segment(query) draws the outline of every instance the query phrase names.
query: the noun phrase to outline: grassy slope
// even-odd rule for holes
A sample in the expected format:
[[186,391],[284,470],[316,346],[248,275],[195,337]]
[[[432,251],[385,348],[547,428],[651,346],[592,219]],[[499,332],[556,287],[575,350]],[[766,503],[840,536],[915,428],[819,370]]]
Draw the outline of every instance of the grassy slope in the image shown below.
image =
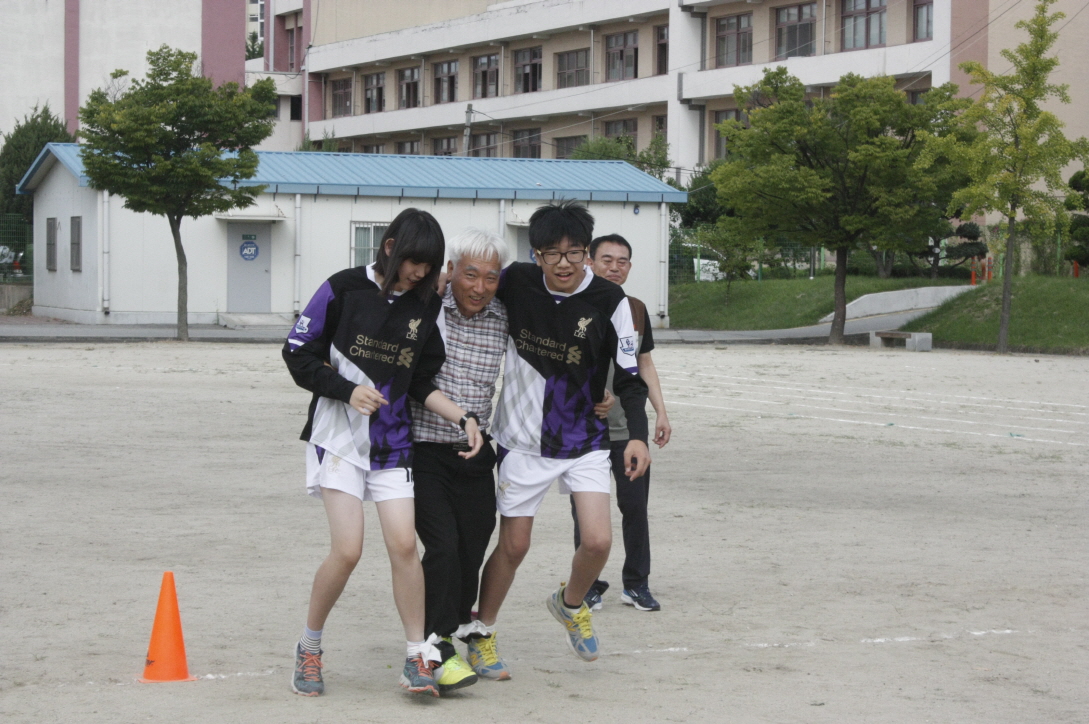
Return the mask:
[[[1009,341],[1011,346],[1038,350],[1077,351],[1089,352],[1089,279],[1049,277],[1019,277],[1014,279]],[[997,280],[946,303],[937,309],[907,325],[906,331],[932,331],[935,343],[993,346],[997,341],[1001,303],[1001,282]]]
[[[782,329],[818,324],[820,318],[833,311],[833,276],[799,279],[734,282],[727,300],[725,282],[705,282],[671,286],[669,311],[671,327],[682,329],[747,330]],[[847,302],[866,294],[933,285],[952,285],[965,284],[963,280],[941,279],[933,282],[922,278],[897,278],[884,280],[872,277],[849,276],[846,284]]]

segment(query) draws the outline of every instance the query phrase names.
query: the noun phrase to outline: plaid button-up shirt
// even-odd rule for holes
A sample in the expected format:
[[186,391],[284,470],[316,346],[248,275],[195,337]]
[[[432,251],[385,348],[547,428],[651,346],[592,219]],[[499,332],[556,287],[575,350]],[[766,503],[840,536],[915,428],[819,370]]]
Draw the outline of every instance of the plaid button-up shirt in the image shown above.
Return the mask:
[[[450,287],[443,298],[445,330],[446,361],[432,382],[448,397],[464,410],[474,412],[479,416],[481,431],[487,430],[490,420],[497,378],[506,348],[508,333],[508,318],[504,304],[495,298],[480,312],[472,317],[464,317],[458,309]],[[413,400],[410,400],[413,418],[413,441],[445,443],[464,442],[468,439],[457,423],[450,423]]]

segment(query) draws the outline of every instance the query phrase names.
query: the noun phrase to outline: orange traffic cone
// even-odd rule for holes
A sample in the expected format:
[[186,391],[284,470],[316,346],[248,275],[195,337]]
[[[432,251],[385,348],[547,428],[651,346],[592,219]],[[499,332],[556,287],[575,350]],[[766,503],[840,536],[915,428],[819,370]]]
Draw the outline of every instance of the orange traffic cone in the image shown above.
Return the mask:
[[152,633],[147,654],[144,676],[138,680],[142,683],[154,683],[178,681],[193,681],[197,678],[189,676],[173,572],[164,572]]

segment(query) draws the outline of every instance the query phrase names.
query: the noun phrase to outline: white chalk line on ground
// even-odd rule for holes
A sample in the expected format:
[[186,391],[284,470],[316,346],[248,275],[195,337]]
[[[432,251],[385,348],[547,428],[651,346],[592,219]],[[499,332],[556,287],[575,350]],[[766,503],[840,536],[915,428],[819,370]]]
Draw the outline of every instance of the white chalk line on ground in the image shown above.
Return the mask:
[[[857,404],[887,408],[894,407],[915,410],[931,411],[931,408],[915,405],[907,405],[890,402],[873,402],[859,399],[837,400],[820,397],[810,397],[803,395],[791,395],[771,391],[776,390],[807,391],[793,388],[751,385],[740,383],[723,382],[718,384],[731,386],[752,387],[761,391],[778,397],[828,402],[851,402]],[[1011,413],[1006,414],[989,411],[978,411],[961,409],[956,411],[961,414],[974,415],[1002,416],[1023,420],[1054,422],[1073,425],[1089,425],[1089,421],[1049,418],[1027,417]],[[706,385],[695,384],[694,380],[680,380],[674,377],[664,376],[659,378],[673,385],[678,386],[688,383],[687,387],[694,388],[706,392]],[[730,390],[719,390],[726,394],[740,394],[739,392]],[[1051,411],[1055,414],[1070,414],[1057,411]],[[821,390],[807,390],[818,394]],[[919,402],[929,402],[924,400]]]
[[[745,397],[742,402],[778,405],[792,405],[802,408],[857,414],[897,416],[905,418],[957,423],[969,425],[981,425],[1008,428],[1014,426],[1004,423],[975,421],[935,417],[888,412],[887,410],[873,411],[816,406],[793,402],[786,402],[775,400],[764,400]],[[1016,425],[1017,429],[1073,434],[1077,434],[1076,430],[1070,430]],[[786,395],[779,396],[793,399],[820,399]],[[1056,422],[1073,422],[1073,424],[1089,424],[1076,421],[1070,421],[1056,420]],[[880,405],[885,403],[875,403],[861,402],[867,405]],[[701,388],[692,386],[686,389],[697,389],[705,391]],[[828,402],[849,402],[845,400],[832,401]],[[695,397],[711,397],[705,394]],[[924,408],[908,408],[912,409],[926,409]]]
[[[934,396],[941,395],[947,397],[959,399],[971,399],[995,402],[1003,402],[1021,404],[1030,404],[1072,407],[1083,409],[1089,409],[1089,405],[1029,400],[1023,400],[1008,398],[993,398],[963,395],[952,395],[945,393],[935,393],[917,390],[890,390],[882,388],[874,388],[842,385],[826,384],[825,386],[829,388],[849,390],[867,390],[877,392],[899,392],[905,394],[914,394]],[[760,382],[782,382],[782,380],[763,378],[754,378],[698,372],[692,372],[697,375]]]
[[753,410],[682,402],[670,399],[669,404],[739,412],[750,414],[787,418],[809,419],[888,428],[891,427],[903,429],[999,438],[1030,442],[1037,442],[1084,447],[1089,446],[1088,444],[1025,437],[1011,433],[1007,434],[988,433],[959,430],[953,430],[888,423],[884,423],[796,414],[787,414],[771,412],[764,410]]

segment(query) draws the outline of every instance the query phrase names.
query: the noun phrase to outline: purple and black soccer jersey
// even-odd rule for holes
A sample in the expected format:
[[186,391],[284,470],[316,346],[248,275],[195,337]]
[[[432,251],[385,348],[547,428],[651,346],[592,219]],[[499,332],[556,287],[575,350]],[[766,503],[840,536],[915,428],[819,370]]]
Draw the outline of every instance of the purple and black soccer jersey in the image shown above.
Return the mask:
[[514,263],[504,270],[497,295],[506,305],[509,318],[509,337],[502,393],[490,433],[503,447],[549,458],[569,459],[609,447],[608,424],[593,413],[594,402],[602,400],[610,368],[615,368],[614,391],[627,416],[630,438],[647,442],[648,426],[646,413],[647,387],[637,373],[635,332],[627,300],[620,286],[589,273],[576,292],[566,297],[556,297],[546,288],[540,267],[529,263]]
[[[323,283],[306,307],[284,345],[283,356],[296,384],[314,393],[302,438],[364,470],[376,470],[411,466],[411,415],[407,401],[409,396],[422,403],[436,388],[431,381],[445,360],[444,346],[435,320],[441,309],[441,299],[434,294],[426,305],[412,292],[395,297],[391,302],[381,291],[370,266],[342,271]],[[390,402],[366,417],[347,404],[357,384],[373,386]]]

